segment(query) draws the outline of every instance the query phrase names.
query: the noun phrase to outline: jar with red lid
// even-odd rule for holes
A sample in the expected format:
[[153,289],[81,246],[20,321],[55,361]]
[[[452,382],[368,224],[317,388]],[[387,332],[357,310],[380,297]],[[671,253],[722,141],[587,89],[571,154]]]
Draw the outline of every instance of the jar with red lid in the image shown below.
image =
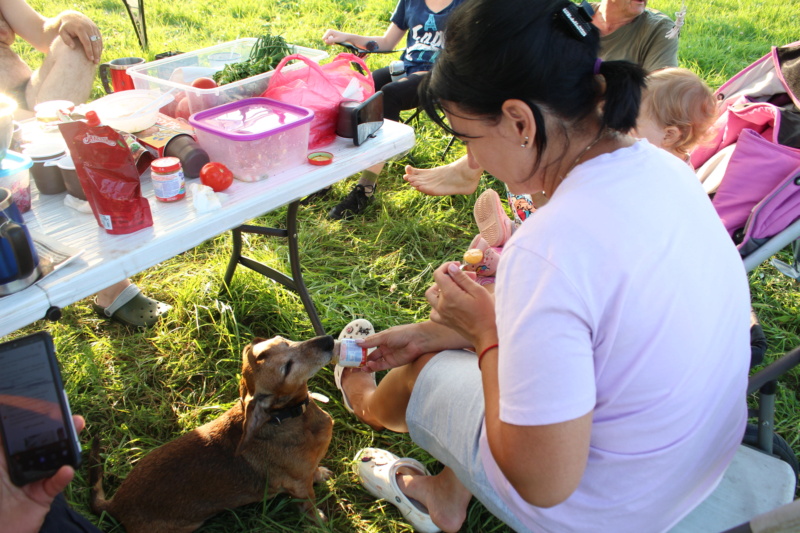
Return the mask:
[[159,201],[168,202],[176,201],[185,197],[185,182],[181,162],[177,157],[165,157],[154,160],[151,164],[151,176],[154,193],[156,197]]

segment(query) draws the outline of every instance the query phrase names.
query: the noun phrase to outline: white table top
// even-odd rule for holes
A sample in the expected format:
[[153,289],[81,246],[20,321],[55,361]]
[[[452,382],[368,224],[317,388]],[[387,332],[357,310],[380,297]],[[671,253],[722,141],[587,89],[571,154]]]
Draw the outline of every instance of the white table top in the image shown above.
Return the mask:
[[[29,228],[46,234],[64,244],[83,252],[77,258],[33,285],[19,292],[0,298],[0,338],[43,317],[51,306],[63,308],[104,288],[140,272],[259,216],[299,199],[373,165],[404,153],[414,147],[414,130],[406,125],[387,120],[374,138],[356,148],[350,139],[337,138],[335,143],[322,149],[334,153],[334,162],[326,167],[304,164],[258,182],[243,182],[236,180],[224,193],[228,195],[221,209],[200,214],[194,209],[189,194],[181,201],[166,203],[157,201],[154,197],[150,179],[142,178],[142,193],[149,201],[154,221],[154,226],[126,235],[109,235],[97,224],[93,215],[81,213],[64,205],[65,193],[53,195],[40,195],[32,183],[32,209],[23,216]],[[200,180],[187,180],[187,184]]]

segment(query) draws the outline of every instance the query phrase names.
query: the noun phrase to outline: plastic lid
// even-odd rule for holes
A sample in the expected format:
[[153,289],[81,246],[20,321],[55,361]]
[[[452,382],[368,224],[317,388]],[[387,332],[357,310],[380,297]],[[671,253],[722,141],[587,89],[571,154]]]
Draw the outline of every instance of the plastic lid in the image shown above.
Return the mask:
[[314,112],[308,109],[265,98],[257,97],[236,101],[196,113],[189,118],[189,122],[196,128],[215,134],[227,139],[243,141],[260,139],[283,131],[288,130],[312,120],[314,116]]
[[151,164],[151,171],[162,173],[167,173],[176,171],[181,169],[181,161],[176,157],[164,157],[154,160]]
[[29,144],[24,146],[23,150],[23,154],[35,160],[45,160],[59,158],[65,155],[66,151],[66,147],[64,143],[45,143],[41,144]]
[[31,158],[19,153],[11,151],[7,151],[6,155],[0,162],[0,178],[13,175],[23,170],[29,169],[33,164]]
[[318,166],[324,166],[332,163],[334,157],[332,153],[324,151],[311,152],[307,157],[308,162],[313,165]]

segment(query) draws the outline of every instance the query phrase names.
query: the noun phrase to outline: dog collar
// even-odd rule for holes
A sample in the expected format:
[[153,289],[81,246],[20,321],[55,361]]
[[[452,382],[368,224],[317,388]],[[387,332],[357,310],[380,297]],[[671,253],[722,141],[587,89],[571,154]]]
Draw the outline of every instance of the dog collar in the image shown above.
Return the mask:
[[301,416],[306,410],[307,406],[311,399],[307,396],[302,402],[293,406],[270,412],[271,419],[266,423],[273,425],[280,425],[285,420]]

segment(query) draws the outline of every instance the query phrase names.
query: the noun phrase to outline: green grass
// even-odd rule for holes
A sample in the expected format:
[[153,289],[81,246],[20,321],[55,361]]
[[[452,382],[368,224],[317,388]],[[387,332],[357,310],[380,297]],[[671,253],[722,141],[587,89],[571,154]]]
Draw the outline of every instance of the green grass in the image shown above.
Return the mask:
[[[60,323],[37,323],[14,334],[19,335],[46,328],[53,333],[74,412],[83,414],[89,423],[81,438],[85,444],[98,435],[105,449],[106,488],[111,494],[139,459],[151,449],[219,415],[236,400],[242,347],[255,336],[304,339],[314,335],[298,297],[278,285],[242,269],[236,271],[229,294],[219,296],[230,245],[230,235],[224,234],[136,276],[134,281],[149,295],[170,303],[175,308],[155,328],[137,332],[96,317],[86,299],[66,308]],[[436,166],[447,139],[425,119],[417,125],[418,144],[407,156],[389,165],[381,179],[378,200],[365,215],[350,222],[330,222],[324,215],[352,185],[352,179],[339,183],[333,196],[300,210],[300,237],[306,281],[327,332],[335,335],[351,318],[366,317],[379,329],[427,318],[428,308],[423,297],[433,269],[445,260],[458,259],[476,231],[471,212],[476,196],[433,198],[411,191],[400,178],[408,161],[423,167]],[[383,34],[394,0],[247,0],[170,2],[145,0],[150,50],[141,51],[121,0],[87,0],[78,4],[62,0],[35,0],[30,3],[47,16],[67,8],[81,10],[93,18],[104,32],[105,59],[140,55],[151,61],[157,53],[173,50],[189,51],[238,38],[258,36],[268,23],[270,32],[283,34],[288,41],[313,48],[324,48],[319,38],[328,26],[366,34]],[[333,440],[323,463],[334,471],[334,478],[317,490],[318,502],[329,518],[322,528],[305,521],[285,496],[220,514],[201,529],[208,532],[255,531],[332,531],[395,532],[412,531],[390,504],[375,502],[359,485],[350,468],[350,460],[361,446],[384,447],[425,461],[435,472],[440,466],[404,435],[373,431],[345,413],[328,367],[311,380],[311,388],[332,398],[326,409],[336,420]],[[692,3],[681,38],[680,63],[700,74],[714,87],[766,53],[770,46],[795,41],[785,2],[714,0]],[[800,300],[796,284],[766,263],[750,276],[753,300],[770,341],[769,360],[800,343]],[[797,451],[800,422],[797,373],[793,373],[779,388],[777,429]],[[284,269],[289,252],[283,242],[265,237],[244,236],[253,257]],[[476,502],[471,507],[464,531],[507,531]],[[88,517],[86,476],[82,470],[68,490],[68,499]],[[673,16],[681,4],[680,0],[658,0],[651,5]],[[19,41],[14,47],[33,65],[41,61],[40,55]],[[280,224],[284,210],[261,217],[258,223]],[[452,161],[464,152],[457,144],[447,158]],[[370,58],[371,66],[382,66],[389,58]],[[478,191],[497,184],[487,176]],[[110,521],[103,522],[106,531],[121,531]],[[704,275],[712,267],[697,264],[698,275]],[[92,97],[103,96],[98,80]]]

